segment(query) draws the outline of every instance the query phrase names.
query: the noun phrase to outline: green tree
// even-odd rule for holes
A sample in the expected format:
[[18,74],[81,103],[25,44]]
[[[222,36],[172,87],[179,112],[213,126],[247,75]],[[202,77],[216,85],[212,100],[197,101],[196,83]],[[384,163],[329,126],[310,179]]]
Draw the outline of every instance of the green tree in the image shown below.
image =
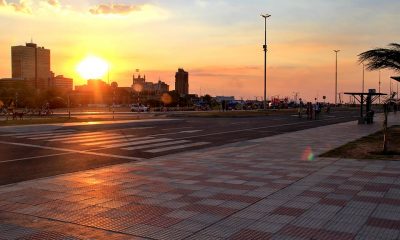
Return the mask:
[[[393,70],[400,73],[400,44],[396,43],[392,43],[388,45],[388,48],[376,48],[359,54],[359,63],[367,62],[366,66],[368,70],[372,70],[387,69]],[[383,135],[383,148],[382,150],[384,154],[388,152],[388,116],[389,108],[388,110],[390,104],[397,104],[391,96],[385,101],[384,108]]]
[[388,48],[376,48],[359,54],[359,62],[361,63],[366,62],[367,70],[390,69],[400,73],[400,44],[396,43],[392,43],[388,45]]

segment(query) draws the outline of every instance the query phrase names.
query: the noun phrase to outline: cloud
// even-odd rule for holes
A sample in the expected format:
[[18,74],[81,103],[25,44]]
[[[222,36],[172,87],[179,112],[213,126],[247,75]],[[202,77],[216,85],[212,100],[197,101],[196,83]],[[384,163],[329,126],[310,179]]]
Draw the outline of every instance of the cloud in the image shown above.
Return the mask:
[[13,9],[14,11],[24,13],[31,14],[31,10],[26,1],[24,0],[20,0],[19,2],[13,3],[7,3],[7,1],[5,0],[0,0],[0,7],[4,7]]
[[118,4],[100,4],[89,10],[90,12],[91,13],[96,15],[101,14],[105,15],[108,14],[113,14],[126,15],[133,12],[139,11],[142,9],[141,6],[136,5]]

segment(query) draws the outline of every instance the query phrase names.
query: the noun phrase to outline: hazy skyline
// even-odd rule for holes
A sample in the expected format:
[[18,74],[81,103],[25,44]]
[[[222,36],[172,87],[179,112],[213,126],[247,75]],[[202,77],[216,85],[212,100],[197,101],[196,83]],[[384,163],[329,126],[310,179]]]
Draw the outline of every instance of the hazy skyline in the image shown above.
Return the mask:
[[[179,66],[190,72],[190,91],[194,93],[209,93],[213,95],[233,95],[247,99],[262,96],[263,82],[263,54],[262,50],[264,23],[259,14],[266,12],[272,15],[268,22],[268,64],[267,95],[293,96],[292,92],[300,92],[300,96],[309,99],[326,94],[331,102],[334,94],[334,49],[341,49],[339,56],[339,91],[361,91],[362,68],[357,62],[357,54],[374,47],[382,47],[397,40],[400,27],[397,23],[400,2],[392,0],[375,1],[369,0],[338,1],[318,0],[249,1],[227,0],[160,1],[155,0],[129,1],[68,1],[56,0],[22,1],[0,0],[0,25],[3,32],[0,36],[0,77],[11,77],[10,46],[23,44],[31,39],[40,46],[51,49],[52,71],[73,78],[76,86],[85,83],[76,70],[77,66],[86,56],[91,55],[102,58],[110,63],[111,79],[125,86],[130,86],[135,69],[140,69],[152,82],[161,79],[173,87],[174,75]],[[378,88],[378,72],[366,72],[366,88]],[[389,87],[389,78],[394,72],[382,71],[382,89],[386,91]]]

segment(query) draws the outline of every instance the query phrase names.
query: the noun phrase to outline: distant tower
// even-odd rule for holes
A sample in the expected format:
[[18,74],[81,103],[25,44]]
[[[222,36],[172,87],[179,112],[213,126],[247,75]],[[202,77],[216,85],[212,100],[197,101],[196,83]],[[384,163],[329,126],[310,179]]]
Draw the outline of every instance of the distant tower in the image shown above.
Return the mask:
[[179,68],[178,71],[175,76],[175,89],[179,95],[185,95],[189,94],[189,73],[185,71],[181,68]]
[[11,46],[12,68],[12,78],[22,78],[28,80],[35,89],[47,89],[49,86],[49,81],[52,75],[50,68],[50,50],[42,47],[37,47],[37,45],[33,43],[26,43],[25,46]]

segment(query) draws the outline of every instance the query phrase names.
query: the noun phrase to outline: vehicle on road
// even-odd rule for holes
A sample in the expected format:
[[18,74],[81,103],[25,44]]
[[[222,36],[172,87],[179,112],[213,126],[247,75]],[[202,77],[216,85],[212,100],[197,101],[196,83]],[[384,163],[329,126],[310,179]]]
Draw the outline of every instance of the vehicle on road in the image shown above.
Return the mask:
[[150,109],[149,108],[143,105],[139,104],[132,104],[131,107],[131,111],[134,112],[146,112]]

